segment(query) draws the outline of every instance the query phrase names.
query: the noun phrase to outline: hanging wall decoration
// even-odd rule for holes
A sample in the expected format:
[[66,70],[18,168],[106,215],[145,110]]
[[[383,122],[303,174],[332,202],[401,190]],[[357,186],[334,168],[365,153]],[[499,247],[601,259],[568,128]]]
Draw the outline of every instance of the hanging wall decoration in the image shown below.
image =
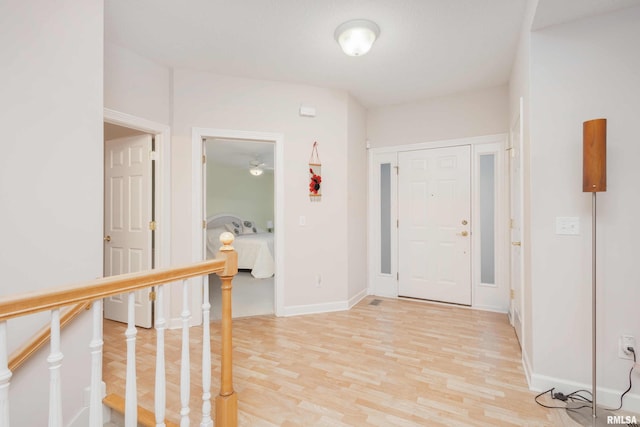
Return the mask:
[[318,153],[317,147],[318,143],[314,142],[312,149],[311,156],[309,162],[309,172],[310,176],[309,181],[309,197],[312,202],[319,202],[321,199],[321,184],[322,180],[321,175],[321,165]]

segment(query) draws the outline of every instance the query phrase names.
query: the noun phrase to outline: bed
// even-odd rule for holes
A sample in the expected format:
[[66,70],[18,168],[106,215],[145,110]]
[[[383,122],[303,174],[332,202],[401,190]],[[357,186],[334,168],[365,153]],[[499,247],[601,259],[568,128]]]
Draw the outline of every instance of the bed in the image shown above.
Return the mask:
[[274,273],[274,244],[273,233],[262,232],[249,220],[244,220],[233,214],[224,213],[214,215],[207,218],[206,245],[208,258],[214,258],[220,247],[219,237],[222,232],[228,231],[233,233],[235,237],[233,245],[238,254],[238,268],[250,270],[252,276],[259,279],[272,277]]

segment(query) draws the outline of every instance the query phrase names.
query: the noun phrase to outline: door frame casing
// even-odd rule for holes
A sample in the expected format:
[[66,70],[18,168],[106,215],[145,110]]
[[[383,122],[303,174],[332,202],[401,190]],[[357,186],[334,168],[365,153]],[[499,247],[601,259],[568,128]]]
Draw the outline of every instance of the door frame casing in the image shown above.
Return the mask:
[[[477,156],[491,152],[496,152],[496,261],[496,282],[498,286],[492,287],[480,286],[479,268],[474,268],[479,261],[479,253],[475,249],[472,260],[472,281],[471,285],[472,301],[471,307],[491,311],[508,312],[509,289],[507,265],[502,261],[508,252],[506,226],[507,202],[505,179],[507,178],[505,166],[505,153],[507,133],[483,136],[372,148],[368,150],[369,178],[369,199],[368,228],[370,239],[368,250],[368,294],[398,298],[397,281],[392,289],[388,286],[381,289],[380,282],[376,280],[380,263],[377,259],[380,253],[379,222],[379,205],[375,205],[379,198],[379,184],[376,180],[380,164],[389,162],[384,154],[396,155],[394,166],[397,166],[397,156],[399,152],[468,145],[472,147],[472,171],[472,215],[476,215],[478,201],[475,186],[477,172],[476,162]],[[396,261],[392,262],[391,276],[398,277],[397,265],[398,248],[397,241],[397,228],[392,233],[392,256]],[[393,188],[392,200],[396,199],[393,218],[397,219],[397,188]],[[490,303],[496,299],[506,301],[504,307]],[[477,220],[473,220],[471,231],[472,235]],[[484,146],[484,149],[476,149]]]
[[[524,276],[524,253],[525,237],[523,220],[524,218],[524,182],[523,178],[524,162],[523,150],[524,144],[524,125],[523,121],[524,103],[524,98],[520,96],[518,114],[513,120],[510,130],[509,149],[518,151],[518,159],[519,175],[518,186],[519,198],[518,202],[519,218],[512,218],[513,201],[511,200],[514,184],[509,161],[507,173],[509,193],[509,218],[518,222],[520,229],[519,237],[520,245],[519,256],[517,260],[513,259],[514,255],[510,246],[509,251],[509,270],[510,287],[514,293],[519,293],[519,298],[514,298],[511,302],[509,312],[510,323],[516,331],[524,355],[525,331]],[[517,261],[520,265],[518,278],[512,277],[512,263]],[[515,305],[519,302],[517,317],[515,311]],[[514,147],[514,141],[516,137],[517,132],[517,139],[518,147]],[[509,245],[511,238],[509,234]]]
[[164,267],[170,265],[171,208],[170,191],[170,171],[171,149],[170,126],[110,109],[104,108],[103,121],[109,123],[152,134],[155,139],[156,164],[155,171],[155,189],[154,193],[155,199],[155,219],[158,226],[155,232],[155,240],[156,244],[154,256],[154,262],[155,268]]
[[[170,187],[171,140],[170,126],[104,107],[103,114],[103,122],[141,131],[153,135],[155,143],[155,172],[153,178],[155,182],[154,202],[155,219],[157,226],[155,232],[155,246],[153,256],[154,268],[162,268],[170,265],[171,208]],[[164,305],[164,313],[169,317],[169,299],[167,298]],[[168,327],[171,327],[171,320]]]
[[[203,220],[206,220],[203,181],[203,165],[202,161],[203,145],[203,139],[212,138],[263,141],[275,144],[274,181],[274,246],[275,254],[274,259],[276,272],[274,282],[275,316],[284,316],[284,187],[284,135],[279,133],[213,128],[207,128],[193,127],[192,133],[192,262],[201,261],[205,255],[204,253]],[[190,279],[201,288],[205,282],[205,278]],[[198,296],[202,299],[202,292],[194,292],[194,299]]]

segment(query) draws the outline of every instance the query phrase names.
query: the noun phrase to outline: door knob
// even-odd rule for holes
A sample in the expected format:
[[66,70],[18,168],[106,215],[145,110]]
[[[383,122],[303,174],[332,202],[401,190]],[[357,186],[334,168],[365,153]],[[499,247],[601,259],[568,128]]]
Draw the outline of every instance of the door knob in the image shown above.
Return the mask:
[[521,242],[519,241],[514,241],[516,242],[512,242],[510,243],[514,246],[521,246]]
[[464,237],[468,236],[468,232],[466,231],[462,231],[462,232],[458,234]]
[[104,241],[109,242],[111,241],[111,239],[110,235],[106,235],[108,236],[104,237]]

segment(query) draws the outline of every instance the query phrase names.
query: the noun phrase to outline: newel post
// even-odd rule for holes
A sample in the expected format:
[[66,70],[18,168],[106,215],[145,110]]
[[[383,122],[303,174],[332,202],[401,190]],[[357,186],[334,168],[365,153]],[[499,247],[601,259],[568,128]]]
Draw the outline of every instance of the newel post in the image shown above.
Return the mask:
[[237,395],[233,388],[232,371],[232,279],[237,273],[237,253],[231,245],[235,237],[230,233],[226,232],[221,234],[220,240],[223,245],[216,257],[226,259],[225,269],[217,274],[221,280],[222,306],[221,333],[221,381],[220,392],[215,401],[215,425],[222,427],[237,427]]

